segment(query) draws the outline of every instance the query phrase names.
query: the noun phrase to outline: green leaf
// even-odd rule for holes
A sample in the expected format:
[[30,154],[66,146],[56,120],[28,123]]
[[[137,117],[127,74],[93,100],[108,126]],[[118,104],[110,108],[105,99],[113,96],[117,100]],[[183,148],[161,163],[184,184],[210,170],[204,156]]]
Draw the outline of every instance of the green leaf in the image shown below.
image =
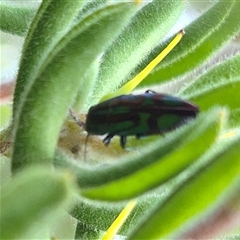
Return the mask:
[[[107,230],[123,209],[126,205],[126,203],[120,203],[114,204],[92,201],[81,199],[77,204],[71,211],[71,215],[75,218],[79,220],[79,225],[77,228],[78,236],[81,240],[80,234],[82,238],[88,234],[91,234],[91,232],[97,233],[98,235]],[[147,211],[152,208],[155,204],[159,202],[159,198],[162,193],[158,194],[159,190],[153,194],[145,196],[139,199],[134,209],[121,228],[119,234],[123,235],[127,235],[127,233],[131,227],[135,226],[136,224]],[[91,239],[90,237],[87,239]]]
[[230,120],[229,121],[229,125],[232,127],[239,127],[240,123],[240,109],[238,109],[236,110],[231,112]]
[[240,101],[240,93],[239,95],[240,87],[240,54],[239,54],[219,64],[200,77],[192,84],[184,89],[180,94],[190,99],[199,106],[202,111],[206,110],[215,104],[224,105],[228,106],[231,110],[235,110],[240,109],[239,103]]
[[[85,197],[95,199],[111,201],[123,200],[137,196],[156,187],[177,175],[201,156],[215,140],[219,130],[219,117],[222,112],[220,109],[216,109],[204,114],[197,120],[173,133],[166,136],[163,140],[158,141],[157,140],[153,146],[142,149],[140,156],[136,154],[128,158],[120,159],[118,164],[113,164],[109,166],[98,168],[84,169],[75,164],[70,164],[62,159],[57,160],[57,165],[70,166],[77,176],[81,194]],[[192,150],[197,144],[199,147],[193,151]]]
[[86,200],[81,200],[83,201],[78,201],[77,205],[72,209],[71,214],[72,216],[76,218],[80,221],[87,225],[94,226],[97,228],[101,230],[107,230],[108,228],[119,214],[124,207],[124,205],[123,204],[115,206],[116,205],[110,204],[112,205],[106,204],[102,204],[98,202],[90,202]]
[[[87,112],[90,106],[90,102],[89,101],[93,94],[92,88],[93,89],[97,79],[99,71],[100,60],[98,57],[88,68],[84,75],[83,76],[81,87],[74,101],[73,108],[75,111],[80,112]],[[85,101],[83,101],[83,92],[84,90]]]
[[238,136],[233,140],[224,145],[220,143],[217,149],[216,145],[212,151],[207,152],[201,159],[206,163],[198,171],[193,173],[179,188],[162,203],[157,206],[136,228],[129,237],[129,239],[157,239],[166,238],[167,235],[178,229],[182,228],[184,223],[190,223],[194,217],[196,217],[211,206],[221,197],[236,179],[239,175],[240,164],[240,160],[239,156],[240,152],[239,146],[240,136],[238,131]]
[[[156,67],[154,72],[147,77],[140,86],[143,87],[148,87],[152,85],[161,83],[188,73],[201,65],[221,48],[229,41],[235,37],[240,30],[240,16],[237,11],[240,7],[240,2],[232,0],[227,1],[223,0],[220,0],[211,8],[188,26],[184,29],[186,33],[179,45],[166,57],[166,59]],[[153,59],[167,44],[166,42],[164,45],[154,49],[153,53],[145,63]]]
[[17,239],[26,238],[26,234],[32,226],[35,229],[39,222],[43,223],[53,223],[57,218],[61,209],[69,208],[72,201],[73,193],[75,190],[73,178],[67,172],[53,172],[48,168],[40,166],[28,169],[15,176],[13,180],[4,185],[1,190],[1,239]]
[[235,80],[237,81],[236,82],[228,83],[217,88],[218,89],[211,90],[211,92],[205,91],[207,92],[200,94],[202,95],[192,97],[191,100],[195,102],[197,104],[203,109],[201,110],[205,110],[209,108],[214,104],[217,104],[226,105],[232,109],[239,109],[239,105],[240,97],[238,93],[239,93],[240,85],[240,78]]
[[82,19],[91,12],[96,11],[97,9],[107,5],[108,3],[109,5],[109,0],[87,0],[89,1],[85,1],[85,3],[82,9],[81,8],[77,15],[76,19],[77,21]]
[[60,129],[69,107],[73,101],[76,94],[81,92],[82,101],[85,101],[88,94],[81,87],[83,79],[81,78],[85,73],[88,68],[109,44],[119,32],[129,19],[137,8],[137,3],[119,3],[107,6],[96,11],[89,15],[71,29],[57,46],[45,62],[38,77],[32,84],[31,90],[26,96],[21,99],[23,103],[19,117],[19,121],[15,123],[15,143],[13,151],[13,170],[33,162],[51,162],[53,157]]
[[17,111],[19,112],[24,100],[32,85],[39,72],[39,69],[49,56],[49,55],[57,43],[66,33],[80,7],[83,5],[84,1],[80,0],[73,1],[57,0],[44,0],[41,5],[32,22],[26,38],[24,43],[20,65],[20,67],[17,78],[16,86],[14,94],[13,111],[13,120],[17,122]]
[[79,220],[76,227],[75,238],[73,239],[80,240],[98,239],[102,239],[100,237],[101,234],[102,236],[102,232],[94,226],[92,225],[88,225],[80,221]]
[[[196,221],[192,222],[188,225],[175,234],[174,239],[235,239],[230,236],[224,234],[226,233],[234,232],[238,240],[240,235],[233,231],[239,229],[240,209],[240,180],[239,175],[237,178],[218,200],[214,203],[212,208],[206,211],[201,217],[196,219]],[[205,220],[203,224],[203,219]],[[222,238],[218,238],[222,236]]]
[[115,90],[122,83],[126,81],[130,73],[149,52],[152,48],[158,44],[161,39],[174,24],[183,10],[183,2],[178,0],[164,1],[156,0],[146,4],[133,18],[131,22],[120,35],[118,38],[106,52],[103,57],[102,63],[100,67],[100,72],[98,81],[95,86],[94,96],[93,100],[95,104],[105,94]]
[[12,34],[23,36],[25,35],[27,31],[31,21],[33,18],[36,12],[36,8],[32,7],[15,6],[13,5],[0,3],[0,27],[1,31],[2,31]]

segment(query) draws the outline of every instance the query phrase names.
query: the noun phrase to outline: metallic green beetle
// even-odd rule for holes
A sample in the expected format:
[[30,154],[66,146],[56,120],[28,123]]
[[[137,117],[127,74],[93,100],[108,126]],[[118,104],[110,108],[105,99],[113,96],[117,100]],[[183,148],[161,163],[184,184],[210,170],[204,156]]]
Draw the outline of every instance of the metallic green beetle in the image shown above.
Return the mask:
[[137,95],[122,95],[105,101],[91,107],[87,115],[87,119],[85,125],[85,129],[89,134],[98,135],[102,135],[107,134],[103,141],[105,145],[109,144],[112,138],[116,135],[120,135],[120,143],[122,148],[125,148],[126,140],[127,136],[135,135],[137,138],[148,135],[159,134],[163,135],[165,133],[175,129],[197,116],[199,109],[196,105],[179,98],[165,94],[160,94],[150,91],[146,91],[146,93]]

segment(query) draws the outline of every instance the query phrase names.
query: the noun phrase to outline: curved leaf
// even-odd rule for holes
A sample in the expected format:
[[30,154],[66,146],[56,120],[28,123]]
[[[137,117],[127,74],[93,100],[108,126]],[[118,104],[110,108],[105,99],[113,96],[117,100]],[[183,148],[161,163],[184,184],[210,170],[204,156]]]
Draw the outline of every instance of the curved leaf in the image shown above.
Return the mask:
[[[230,186],[220,199],[215,203],[216,207],[213,208],[198,219],[190,226],[186,226],[185,228],[181,229],[180,233],[177,233],[175,239],[215,239],[222,236],[226,233],[232,232],[237,229],[239,229],[240,209],[240,179],[238,176],[235,182]],[[240,236],[237,232],[234,234],[237,240]],[[224,236],[224,239],[231,237],[229,236]],[[202,221],[204,217],[205,221]]]
[[3,186],[1,190],[1,239],[19,239],[24,238],[26,232],[38,222],[44,221],[50,223],[54,222],[55,218],[59,216],[60,210],[70,206],[72,201],[74,185],[72,177],[67,173],[57,172],[53,172],[48,168],[37,166],[38,167],[28,169],[17,176],[11,181]]
[[[92,64],[90,64],[90,65],[85,73],[82,77],[82,82],[81,87],[74,101],[73,108],[75,111],[80,112],[87,112],[87,111],[89,108],[89,100],[92,96],[93,95],[93,91],[92,90],[97,79],[99,71],[100,59],[101,58],[96,58]],[[83,90],[84,92],[85,101],[83,101]]]
[[[184,29],[186,33],[183,39],[177,47],[166,58],[163,62],[156,67],[154,72],[147,77],[140,86],[146,87],[176,78],[193,70],[201,65],[222,47],[227,42],[235,37],[240,30],[240,16],[237,11],[240,7],[240,2],[233,0],[228,1],[220,0],[211,8],[192,23]],[[154,50],[154,55],[149,59],[153,59],[164,47],[160,46]]]
[[36,13],[37,8],[31,7],[15,6],[13,5],[0,3],[0,29],[5,32],[18,35],[20,36],[24,36],[25,35],[27,31],[31,21]]
[[14,122],[17,121],[17,111],[19,112],[24,100],[24,96],[26,96],[32,85],[38,73],[40,67],[46,60],[49,54],[52,50],[56,44],[64,35],[72,23],[72,21],[84,1],[80,0],[72,1],[57,0],[49,1],[51,0],[46,0],[42,2],[42,3],[32,22],[26,38],[24,43],[20,65],[14,94],[13,111],[13,118]]
[[[98,235],[104,231],[106,231],[113,222],[118,216],[126,204],[127,203],[118,203],[113,204],[98,202],[94,201],[94,202],[86,200],[81,199],[73,209],[70,213],[75,218],[79,220],[79,225],[77,229],[79,238],[80,236],[84,237],[89,233],[93,232]],[[135,226],[137,222],[141,219],[144,213],[145,213],[155,205],[160,202],[159,201],[160,196],[163,196],[162,192],[157,191],[153,194],[147,195],[138,200],[137,204],[132,212],[125,222],[122,226],[118,234],[127,235],[130,229]]]
[[22,99],[23,103],[19,116],[19,120],[15,126],[16,131],[15,138],[15,143],[13,151],[13,170],[33,162],[51,162],[53,157],[60,129],[67,111],[75,96],[80,89],[83,101],[85,99],[84,90],[80,88],[82,83],[78,76],[83,76],[87,69],[119,32],[137,8],[137,3],[132,3],[119,3],[102,8],[93,13],[88,16],[71,30],[59,45],[49,58],[42,71],[32,85],[31,89],[24,99]]
[[[76,205],[72,211],[71,210],[71,215],[77,219],[83,224],[85,225],[85,227],[91,228],[93,225],[96,231],[96,232],[105,231],[106,231],[119,214],[123,208],[125,206],[123,205],[114,205],[104,204],[82,200],[83,201],[78,201],[77,206]],[[85,235],[88,230],[86,229]]]
[[240,109],[239,103],[240,101],[240,93],[239,95],[240,87],[240,54],[239,54],[219,64],[200,77],[192,84],[184,89],[180,94],[190,99],[194,102],[199,105],[202,110],[206,110],[215,104],[226,105],[231,109],[234,110]]
[[[183,2],[178,0],[176,1],[162,1],[156,0],[149,3],[136,13],[131,22],[118,38],[106,52],[103,57],[102,63],[100,67],[100,73],[98,81],[95,86],[94,97],[95,104],[101,97],[117,88],[121,82],[126,81],[131,72],[148,53],[161,39],[176,21],[183,9]],[[106,89],[106,84],[109,87]]]
[[211,107],[212,105],[217,104],[226,105],[232,109],[239,109],[240,95],[239,97],[240,83],[240,79],[236,79],[236,82],[229,83],[221,86],[216,89],[212,89],[211,92],[206,91],[205,93],[201,93],[201,95],[192,97],[191,100],[192,100],[200,106],[202,106],[202,109],[205,110]]
[[[0,3],[0,29],[3,31],[13,34],[21,36],[25,36],[28,30],[28,28],[32,20],[38,9],[34,6],[32,7],[24,6],[18,5],[20,6],[9,5],[11,4]],[[78,16],[78,18],[82,17],[85,14],[93,9],[98,7],[103,6],[104,3],[107,3],[107,0],[98,0],[92,1],[94,0],[90,1],[81,1],[84,5],[82,9],[79,9]],[[66,19],[66,14],[65,17]]]
[[240,71],[239,67],[240,63],[240,53],[239,53],[234,56],[224,61],[220,62],[216,65],[210,69],[204,74],[194,81],[194,83],[191,83],[187,85],[184,85],[180,91],[181,96],[190,97],[192,97],[201,94],[201,92],[206,92],[210,90],[208,89],[215,89],[219,86],[234,82],[236,78],[240,78]]
[[239,156],[240,152],[239,143],[240,139],[238,131],[238,136],[232,141],[224,146],[221,143],[217,151],[212,151],[204,155],[203,158],[206,163],[198,171],[193,173],[191,177],[170,196],[162,203],[157,206],[136,228],[130,236],[129,239],[157,239],[166,238],[168,234],[169,234],[183,226],[184,223],[190,223],[189,221],[200,214],[209,207],[224,194],[226,194],[226,188],[227,190],[238,176],[239,178],[240,160]]
[[238,109],[233,111],[232,110],[229,122],[229,125],[232,127],[239,127],[240,125],[240,109]]

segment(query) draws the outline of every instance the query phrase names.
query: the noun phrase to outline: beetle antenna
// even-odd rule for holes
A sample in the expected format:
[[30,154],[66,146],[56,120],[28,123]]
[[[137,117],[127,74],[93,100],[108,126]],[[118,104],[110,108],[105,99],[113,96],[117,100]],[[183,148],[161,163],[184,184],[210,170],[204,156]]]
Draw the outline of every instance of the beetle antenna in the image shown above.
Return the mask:
[[90,134],[87,134],[86,138],[85,139],[84,152],[84,162],[86,162],[87,148],[87,144]]

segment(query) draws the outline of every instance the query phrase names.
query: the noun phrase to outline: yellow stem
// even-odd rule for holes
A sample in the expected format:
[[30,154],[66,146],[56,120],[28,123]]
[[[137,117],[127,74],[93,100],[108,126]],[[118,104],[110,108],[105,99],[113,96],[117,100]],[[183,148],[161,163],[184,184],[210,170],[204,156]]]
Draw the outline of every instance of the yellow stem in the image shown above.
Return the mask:
[[161,53],[144,68],[138,75],[129,81],[122,87],[113,93],[105,95],[100,101],[101,102],[111,98],[125,94],[128,94],[136,88],[151,71],[155,68],[157,64],[159,64],[162,60],[179,42],[183,36],[185,31],[181,30],[169,44]]
[[113,238],[116,234],[127,218],[135,206],[137,202],[137,200],[131,200],[122,211],[109,228],[103,237],[102,240],[109,240],[113,239]]
[[230,130],[232,131],[229,131],[225,133],[220,135],[220,138],[221,140],[230,138],[235,137],[237,133],[236,132],[235,130]]

